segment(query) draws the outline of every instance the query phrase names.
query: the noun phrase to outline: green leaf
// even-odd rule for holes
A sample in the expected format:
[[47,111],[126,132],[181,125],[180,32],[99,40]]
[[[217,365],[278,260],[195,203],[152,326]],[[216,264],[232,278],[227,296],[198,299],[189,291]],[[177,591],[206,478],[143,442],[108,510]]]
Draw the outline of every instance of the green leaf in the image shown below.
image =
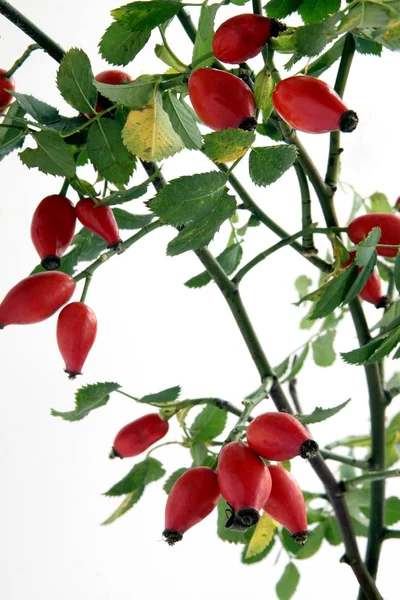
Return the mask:
[[338,40],[324,53],[307,66],[308,67],[303,68],[301,72],[314,77],[318,77],[322,74],[337,61],[341,57],[344,45],[345,37],[343,36]]
[[336,37],[335,25],[341,16],[337,14],[325,20],[310,24],[297,28],[295,34],[295,43],[296,55],[301,56],[315,56],[321,53],[325,46]]
[[361,489],[353,489],[349,490],[346,494],[346,498],[349,512],[352,518],[356,522],[365,527],[369,527],[369,520],[361,510],[360,507],[368,507],[370,499],[369,498],[369,493],[368,489],[365,488]]
[[319,0],[302,0],[298,10],[299,13],[305,23],[313,23],[321,21],[338,11],[340,7],[340,0],[325,0],[323,3]]
[[171,68],[180,73],[184,73],[187,69],[187,66],[182,63],[166,46],[160,44],[156,44],[154,51],[157,57]]
[[276,141],[283,141],[283,136],[280,131],[278,131],[275,125],[270,121],[266,122],[268,123],[262,123],[256,126],[256,132],[260,134],[261,135],[267,136],[273,140]]
[[52,409],[50,413],[54,416],[58,416],[68,421],[77,421],[82,419],[88,415],[91,411],[107,404],[111,393],[119,389],[120,385],[116,383],[106,382],[86,385],[77,390],[75,394],[75,407],[73,411],[67,412],[60,412]]
[[309,316],[310,320],[314,320],[325,317],[332,312],[342,303],[352,286],[358,275],[358,267],[353,263],[345,269],[335,278],[320,288],[320,296],[316,302]]
[[122,126],[114,120],[104,118],[94,122],[90,128],[87,140],[87,149],[90,160],[97,171],[108,181],[117,185],[122,185],[128,182],[135,167],[136,161],[135,157],[130,153],[124,145],[121,138]]
[[370,201],[372,212],[379,213],[392,213],[392,208],[385,194],[377,192],[370,196]]
[[138,501],[142,495],[144,491],[144,486],[143,486],[136,489],[125,497],[123,501],[116,510],[112,513],[110,517],[103,522],[102,525],[108,525],[114,522],[120,517],[130,510]]
[[296,279],[295,284],[296,289],[298,292],[300,297],[304,296],[309,293],[309,289],[312,284],[312,280],[308,277],[305,275],[301,275]]
[[44,124],[48,124],[59,119],[60,118],[59,111],[55,108],[37,99],[30,95],[20,94],[22,93],[13,92],[13,96],[17,99],[19,104],[24,111],[26,113],[33,117],[38,122]]
[[159,461],[151,457],[147,457],[145,460],[135,465],[126,476],[106,492],[103,494],[107,496],[119,496],[131,493],[138,489],[144,487],[149,483],[157,480],[164,476],[165,471]]
[[57,73],[57,85],[60,92],[67,103],[77,110],[83,113],[91,113],[95,112],[97,96],[96,88],[93,84],[93,75],[89,59],[83,50],[73,48],[64,55]]
[[294,594],[297,588],[300,578],[300,574],[296,566],[291,562],[285,567],[284,572],[280,579],[276,585],[276,592],[279,600],[290,600]]
[[352,351],[340,354],[344,361],[350,364],[363,365],[368,365],[383,359],[384,357],[388,356],[400,341],[400,328],[396,328],[391,332],[372,340],[362,347]]
[[342,535],[337,521],[335,517],[328,517],[325,523],[325,538],[330,545],[337,546],[342,543]]
[[326,367],[330,366],[335,362],[336,356],[333,346],[336,334],[336,330],[330,330],[325,333],[317,338],[312,342],[312,348],[314,361],[316,365],[322,367]]
[[249,165],[249,170],[251,178],[256,185],[263,186],[269,185],[278,180],[283,174],[287,170],[292,166],[297,156],[297,148],[293,145],[284,145],[279,145],[261,148],[253,148],[250,154]]
[[143,1],[133,2],[111,11],[112,16],[120,23],[132,32],[138,32],[149,31],[167,21],[176,15],[182,7],[182,3],[171,0],[165,1],[159,0],[154,0],[150,1]]
[[[236,269],[240,263],[243,252],[241,244],[234,244],[224,249],[224,251],[215,258],[227,275],[231,275]],[[207,271],[204,271],[185,282],[185,285],[190,288],[199,288],[205,286],[211,281],[211,277]]]
[[[122,204],[134,199],[138,198],[144,195],[147,191],[149,183],[145,182],[131,188],[127,190],[114,192],[97,204],[100,206],[112,206]],[[159,173],[159,169],[151,179],[153,180]]]
[[197,119],[192,109],[183,101],[179,100],[173,92],[166,92],[163,96],[163,107],[168,115],[174,130],[181,138],[184,144],[187,149],[200,149],[202,146],[202,137],[196,123]]
[[248,543],[243,550],[242,555],[242,562],[245,564],[251,564],[263,560],[273,548],[275,540],[274,540],[277,524],[265,511],[261,516]]
[[153,219],[153,214],[133,214],[121,209],[115,208],[113,211],[115,217],[119,228],[125,230],[142,229],[140,228],[145,227],[150,224]]
[[300,5],[301,0],[272,0],[264,6],[267,16],[275,18],[284,18],[289,15],[296,11]]
[[166,493],[169,494],[174,484],[188,469],[187,467],[183,467],[178,469],[169,476],[164,485],[163,488]]
[[48,131],[35,132],[31,131],[31,134],[37,144],[37,149],[32,149],[28,148],[20,154],[20,158],[24,164],[30,168],[37,167],[42,173],[53,175],[58,175],[69,178],[74,177],[75,173],[75,163],[69,151],[68,146],[58,134]]
[[292,555],[297,555],[301,548],[293,539],[287,529],[283,528],[282,527],[280,534],[281,541],[284,548]]
[[275,84],[270,71],[265,66],[257,75],[254,82],[254,95],[257,108],[261,110],[263,122],[267,122],[270,117],[274,107],[272,99],[272,95],[275,87]]
[[286,373],[289,367],[290,359],[290,354],[285,360],[276,367],[273,370],[276,376],[279,380]]
[[301,353],[297,358],[289,373],[281,383],[290,382],[295,378],[302,368],[308,355],[309,349],[309,344],[307,343],[304,347]]
[[84,196],[89,197],[94,199],[97,198],[97,193],[94,187],[88,182],[79,178],[75,177],[75,178],[70,179],[70,186],[74,189],[80,194]]
[[227,412],[215,406],[208,404],[210,405],[205,406],[195,419],[190,429],[190,433],[193,442],[197,443],[202,442],[207,442],[219,436],[223,431],[226,425],[227,417]]
[[[225,500],[221,498],[218,505],[218,511],[217,534],[221,540],[236,544],[247,544],[247,536],[248,532],[240,532],[229,529],[225,527],[226,520],[227,522],[226,510],[229,509],[228,505]],[[255,528],[251,528],[252,531]]]
[[320,407],[316,407],[312,413],[307,415],[296,415],[296,417],[303,425],[307,425],[320,422],[330,418],[335,415],[348,405],[350,398],[348,400],[334,407],[325,409]]
[[124,66],[131,62],[147,43],[150,37],[150,31],[134,31],[125,27],[120,23],[114,21],[105,32],[99,44],[99,50],[102,57],[109,63],[115,65],[120,65]]
[[369,39],[365,39],[361,37],[353,35],[356,51],[361,54],[381,56],[382,50],[382,44]]
[[325,532],[325,521],[323,521],[313,530],[311,532],[308,538],[306,543],[300,550],[296,555],[296,559],[300,560],[309,558],[318,552],[324,538]]
[[396,256],[395,262],[394,273],[394,278],[395,284],[397,291],[400,291],[400,254],[399,252]]
[[387,527],[391,526],[400,521],[400,499],[397,497],[389,497],[386,501],[385,524]]
[[190,451],[193,461],[193,466],[202,466],[207,457],[208,452],[205,443],[196,442],[190,446]]
[[104,84],[100,82],[94,81],[95,86],[100,93],[111,101],[137,110],[143,108],[153,97],[155,88],[159,85],[161,78],[159,75],[143,75],[131,82],[119,85]]
[[7,110],[5,118],[2,120],[2,124],[7,126],[10,128],[2,127],[0,129],[0,161],[12,151],[21,147],[28,131],[27,128],[14,120],[15,117],[22,118],[25,116],[25,112],[16,101]]
[[244,156],[255,140],[255,134],[251,132],[235,129],[228,128],[221,131],[211,133],[204,136],[204,151],[208,158],[218,163],[231,162],[236,160]]
[[[192,63],[196,61],[208,53],[212,52],[212,42],[214,34],[214,22],[217,11],[221,5],[217,3],[209,5],[203,4],[201,8],[197,31],[192,58]],[[211,65],[215,59],[212,57],[198,64],[196,68],[200,66],[202,67],[206,67]]]
[[174,402],[179,396],[181,392],[181,386],[174,386],[174,387],[163,390],[157,393],[146,395],[141,398],[138,402],[149,404],[161,404]]

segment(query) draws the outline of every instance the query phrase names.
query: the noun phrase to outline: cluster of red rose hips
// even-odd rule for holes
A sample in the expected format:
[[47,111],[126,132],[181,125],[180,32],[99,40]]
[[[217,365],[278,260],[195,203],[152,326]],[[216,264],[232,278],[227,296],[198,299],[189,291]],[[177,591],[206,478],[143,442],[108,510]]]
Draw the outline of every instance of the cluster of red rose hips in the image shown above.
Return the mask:
[[[168,544],[172,545],[181,540],[184,533],[211,513],[222,496],[230,506],[226,528],[244,532],[259,521],[259,512],[261,508],[289,531],[296,542],[303,546],[308,535],[306,507],[301,490],[293,476],[281,465],[266,465],[262,458],[275,461],[287,461],[299,455],[305,458],[313,458],[317,454],[318,446],[301,423],[290,414],[269,412],[256,417],[250,424],[246,432],[247,444],[240,441],[226,443],[219,454],[217,472],[206,466],[192,467],[179,477],[172,487],[166,504],[163,537]],[[138,455],[165,436],[169,428],[168,422],[156,413],[151,413],[136,420],[122,428],[115,438],[110,457],[126,458]]]

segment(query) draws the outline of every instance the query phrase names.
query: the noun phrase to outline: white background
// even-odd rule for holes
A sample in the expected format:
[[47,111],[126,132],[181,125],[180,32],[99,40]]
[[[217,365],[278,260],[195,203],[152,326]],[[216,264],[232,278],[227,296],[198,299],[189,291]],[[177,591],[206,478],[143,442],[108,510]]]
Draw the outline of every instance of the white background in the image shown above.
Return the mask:
[[[72,410],[74,391],[84,384],[100,381],[118,381],[128,393],[139,396],[179,384],[183,388],[182,398],[216,396],[238,403],[258,386],[258,375],[225,303],[215,286],[190,291],[182,283],[203,269],[193,253],[171,259],[165,256],[166,243],[176,234],[168,227],[151,234],[123,254],[96,271],[87,300],[98,316],[99,334],[79,382],[67,381],[55,339],[56,318],[28,327],[9,327],[1,333],[2,398],[0,404],[0,468],[2,487],[0,498],[0,596],[7,600],[37,599],[46,600],[115,600],[119,598],[211,599],[222,597],[238,600],[243,597],[274,598],[274,587],[288,560],[283,554],[275,565],[276,551],[265,561],[253,566],[240,565],[240,548],[220,541],[215,534],[216,513],[186,534],[184,541],[172,549],[161,541],[165,495],[159,482],[150,485],[137,507],[112,526],[98,526],[116,507],[119,501],[101,495],[130,469],[136,460],[108,461],[107,456],[115,434],[123,425],[147,411],[116,393],[108,405],[78,423],[70,424],[50,416],[50,408]],[[366,197],[379,189],[393,202],[399,194],[397,141],[399,136],[397,73],[398,56],[385,51],[383,60],[357,55],[345,98],[349,107],[356,110],[361,121],[356,132],[342,140],[345,149],[342,177]],[[292,305],[298,299],[293,282],[300,273],[309,274],[317,285],[317,270],[288,248],[259,265],[243,282],[243,297],[269,359],[275,365],[310,335],[297,329],[305,310]],[[63,181],[23,167],[16,153],[1,162],[0,229],[0,293],[1,297],[39,262],[29,236],[30,219],[37,204],[46,195],[58,192]],[[306,412],[318,405],[328,407],[352,398],[350,406],[341,415],[312,429],[321,446],[340,436],[368,432],[367,395],[362,370],[345,365],[338,359],[332,369],[317,368],[310,359],[299,377],[299,393]],[[14,5],[65,48],[80,47],[91,57],[94,74],[108,67],[97,52],[98,40],[111,21],[110,10],[118,5],[114,0],[52,0],[15,0]],[[355,599],[358,587],[350,569],[338,562],[344,550],[324,544],[322,553],[298,565],[302,575],[296,599]],[[245,160],[238,170],[259,205],[291,233],[300,229],[300,200],[293,171],[269,188],[257,188],[247,180]],[[66,115],[74,114],[61,98],[55,84],[56,62],[38,50],[15,76],[17,89],[55,105]],[[21,31],[0,16],[0,66],[8,68],[31,41]],[[384,545],[378,583],[385,600],[395,599],[398,546],[391,540]],[[213,169],[199,153],[184,152],[163,163],[166,178]],[[133,76],[166,70],[151,51],[158,38],[154,33],[146,50],[125,69]],[[262,226],[251,231],[244,244],[245,260],[277,241],[275,236]],[[191,463],[187,452],[171,445],[155,454],[170,472]],[[167,31],[172,45],[182,59],[190,63],[190,43],[178,22]],[[303,140],[319,167],[324,170],[328,137],[304,135]],[[297,458],[292,470],[304,489],[320,491],[319,483],[309,466]],[[335,344],[338,352],[356,347],[353,325],[347,319]],[[337,206],[343,223],[350,212],[351,198],[339,193]],[[222,251],[230,232],[225,225],[210,248],[216,253]],[[217,16],[218,24],[232,14],[250,11],[247,7],[222,9]],[[147,177],[138,167],[131,184],[142,182]],[[373,324],[379,313],[369,306],[365,308]],[[140,199],[130,205],[133,212],[144,210]],[[94,182],[93,170],[86,168],[81,176]],[[323,76],[333,85],[336,67]],[[167,439],[180,438],[173,423]],[[398,411],[396,398],[388,412],[389,417]],[[391,493],[399,493],[399,484],[390,482]],[[314,220],[324,223],[318,210],[314,208]]]

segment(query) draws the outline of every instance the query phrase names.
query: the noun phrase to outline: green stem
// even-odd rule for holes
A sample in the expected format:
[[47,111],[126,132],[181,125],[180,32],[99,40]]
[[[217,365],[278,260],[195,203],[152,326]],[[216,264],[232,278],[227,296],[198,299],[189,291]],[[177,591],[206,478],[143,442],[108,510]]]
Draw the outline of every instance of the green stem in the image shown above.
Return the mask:
[[161,26],[159,27],[158,27],[163,43],[167,51],[176,63],[178,67],[178,65],[183,69],[187,69],[187,65],[186,65],[181,61],[180,60],[172,50],[169,44],[165,34],[162,26]]
[[225,444],[239,439],[246,428],[252,412],[258,404],[268,397],[270,391],[275,384],[273,377],[269,377],[264,380],[257,394],[256,394],[250,399],[246,399],[243,401],[244,407],[236,424],[229,434],[225,441]]
[[186,10],[183,8],[177,13],[177,17],[192,43],[194,44],[196,39],[197,33],[196,29],[192,21],[190,16]]
[[27,48],[23,54],[19,57],[8,71],[4,75],[5,78],[11,78],[14,73],[18,70],[31,54],[33,52],[36,50],[42,48],[37,44],[32,44],[27,47]]
[[212,52],[210,52],[203,55],[194,61],[189,65],[189,69],[192,71],[199,65],[210,58],[212,58],[214,57],[214,53]]
[[391,539],[400,539],[400,530],[389,529],[385,528],[383,532],[383,536],[384,540]]
[[400,470],[396,469],[395,470],[391,470],[373,471],[360,476],[356,477],[340,482],[342,486],[344,491],[354,488],[365,483],[379,481],[400,476]]
[[369,469],[369,461],[364,461],[358,460],[354,458],[345,456],[335,453],[329,451],[321,448],[320,452],[324,459],[336,461],[345,464],[358,468],[365,470]]
[[[303,229],[308,229],[312,222],[311,207],[311,200],[308,182],[303,169],[299,163],[296,160],[293,166],[296,173],[300,189],[302,206],[302,225]],[[302,244],[303,244],[304,253],[316,254],[318,252],[314,245],[313,234],[311,231],[307,231],[303,236]]]
[[139,402],[139,398],[133,396],[119,389],[116,390],[116,392],[129,398],[135,401]]
[[155,451],[165,446],[172,445],[178,445],[182,446],[182,442],[174,441],[168,441],[170,442],[165,442],[155,446],[150,449],[146,454],[146,458],[147,458]]
[[85,280],[85,282],[84,286],[80,300],[80,302],[84,303],[86,299],[87,293],[91,282],[92,276],[93,275],[88,275]]
[[[186,408],[193,407],[204,404],[214,406],[220,409],[240,417],[242,413],[242,411],[234,405],[228,401],[217,398],[200,398],[202,399],[187,400],[183,400],[175,404],[170,406],[172,416],[181,410]],[[165,406],[165,411],[169,410],[169,406]]]
[[69,186],[69,179],[67,178],[65,178],[63,184],[59,193],[59,195],[64,196],[65,196],[68,190]]

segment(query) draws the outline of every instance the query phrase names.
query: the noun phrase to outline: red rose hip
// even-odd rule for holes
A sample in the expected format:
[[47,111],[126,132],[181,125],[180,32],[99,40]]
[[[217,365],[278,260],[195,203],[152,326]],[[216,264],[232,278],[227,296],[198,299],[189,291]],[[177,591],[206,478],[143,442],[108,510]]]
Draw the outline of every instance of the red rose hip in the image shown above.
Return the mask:
[[44,198],[37,207],[34,213],[31,224],[31,238],[35,248],[42,260],[41,265],[48,270],[53,270],[59,268],[60,264],[60,258],[65,252],[71,242],[75,232],[76,218],[75,209],[71,201],[63,195],[51,195]]
[[233,17],[222,23],[215,33],[212,44],[213,53],[217,59],[223,62],[231,64],[239,64],[259,54],[266,43],[271,37],[275,37],[286,27],[274,19],[269,18],[253,14],[241,14]]
[[32,275],[22,280],[11,289],[5,297],[0,305],[0,329],[11,324],[30,324],[42,321],[54,314],[58,309],[70,299],[75,289],[76,284],[72,277],[61,272],[45,272]]
[[15,90],[15,85],[13,77],[5,77],[7,71],[3,69],[0,69],[0,114],[3,112],[2,107],[4,108],[11,103],[13,96],[6,90]]
[[259,511],[267,501],[271,491],[271,477],[267,468],[263,461],[244,443],[235,441],[229,443],[221,449],[218,460],[218,481],[221,493],[231,508],[231,513],[225,527],[241,531],[245,531],[259,521]]
[[347,109],[339,95],[326,83],[313,77],[302,75],[287,78],[278,83],[273,93],[273,102],[275,109],[282,119],[296,129],[308,133],[323,133],[335,131],[350,132],[354,130],[358,123],[358,118],[355,112]]
[[271,493],[267,502],[264,507],[264,511],[286,528],[291,533],[294,540],[300,545],[304,545],[308,536],[307,525],[307,512],[303,494],[298,484],[295,479],[285,468],[280,465],[269,465],[268,469],[270,473],[272,481],[272,486]]
[[193,108],[203,123],[214,130],[222,130],[228,128],[239,128],[251,131],[255,129],[256,123],[255,116],[256,108],[253,94],[247,84],[234,75],[220,70],[209,68],[199,68],[191,74],[188,85],[189,95]]
[[77,375],[81,374],[81,370],[89,352],[93,345],[96,337],[97,329],[97,320],[95,314],[92,309],[82,302],[73,302],[64,307],[59,315],[57,325],[57,341],[60,352],[65,362],[65,371],[69,376],[70,379],[74,379]]
[[207,517],[214,509],[220,498],[220,492],[218,484],[217,476],[211,468],[201,466],[191,468],[181,475],[174,484],[169,494],[165,511],[165,528],[162,535],[164,540],[171,546],[182,539],[184,533],[189,529]]
[[303,458],[314,458],[318,450],[318,445],[314,440],[310,439],[310,435],[306,428],[294,417],[288,413],[278,412],[269,412],[258,416],[248,426],[246,434],[249,447],[260,456],[269,460],[278,461],[289,460],[299,455]]
[[[374,227],[379,227],[381,230],[381,236],[379,240],[379,244],[385,244],[389,245],[400,246],[400,215],[389,213],[370,213],[358,217],[350,222],[347,233],[350,239],[353,243],[357,244],[365,239]],[[394,257],[398,254],[398,249],[394,248],[378,246],[376,250],[379,256]]]
[[[119,85],[130,82],[132,81],[132,77],[128,74],[120,70],[114,69],[106,70],[100,73],[95,76],[95,80],[99,82],[111,85]],[[107,109],[112,105],[111,101],[100,94],[98,94],[97,102],[96,107],[96,112],[101,112]]]
[[[381,279],[377,268],[375,267],[359,295],[364,300],[372,304],[377,308],[385,308],[389,302],[389,298],[382,293]],[[341,266],[344,268],[348,266],[354,262],[357,251],[350,251],[350,258]],[[359,267],[358,270],[361,271],[363,267]]]
[[124,427],[120,430],[115,438],[111,452],[109,456],[113,458],[117,457],[122,458],[132,457],[140,454],[146,450],[154,443],[164,437],[168,431],[170,424],[157,413],[150,413],[135,420]]
[[106,241],[109,247],[118,250],[121,243],[118,226],[111,208],[107,206],[96,206],[96,202],[90,198],[84,198],[79,201],[76,206],[76,214],[78,219],[86,228]]

